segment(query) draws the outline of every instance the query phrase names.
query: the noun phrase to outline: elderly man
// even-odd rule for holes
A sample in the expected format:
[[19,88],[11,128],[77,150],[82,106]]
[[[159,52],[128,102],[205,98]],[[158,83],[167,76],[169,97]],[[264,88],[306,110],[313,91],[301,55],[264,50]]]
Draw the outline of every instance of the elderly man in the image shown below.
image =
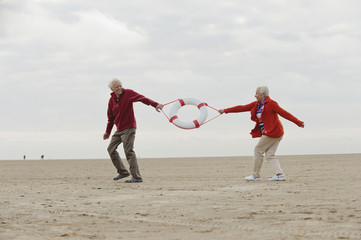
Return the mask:
[[[109,138],[114,124],[117,126],[117,130],[112,137],[107,150],[114,165],[117,170],[118,174],[113,180],[118,180],[127,177],[131,174],[132,175],[131,179],[124,181],[128,183],[143,182],[138,165],[136,155],[133,149],[136,130],[136,122],[134,114],[133,105],[134,102],[141,102],[147,105],[152,105],[159,113],[163,106],[163,105],[141,95],[130,89],[124,89],[121,82],[117,79],[113,79],[109,84],[109,87],[112,91],[111,96],[109,100],[107,113],[108,117],[108,121],[106,131],[103,136],[104,141]],[[117,148],[122,142],[126,157],[130,167],[130,174],[123,164],[118,152],[117,153]]]

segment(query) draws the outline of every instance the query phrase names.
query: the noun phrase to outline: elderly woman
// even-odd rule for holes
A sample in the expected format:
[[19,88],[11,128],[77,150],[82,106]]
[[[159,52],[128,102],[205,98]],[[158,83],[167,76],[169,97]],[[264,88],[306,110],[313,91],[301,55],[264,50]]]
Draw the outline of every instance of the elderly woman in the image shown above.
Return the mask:
[[251,176],[245,177],[245,180],[250,181],[257,181],[261,180],[260,175],[260,171],[262,166],[264,154],[275,175],[268,180],[273,181],[286,181],[285,175],[280,166],[279,162],[275,156],[276,151],[279,144],[282,139],[284,132],[282,124],[278,117],[278,115],[294,123],[300,127],[304,128],[304,123],[285,110],[280,107],[277,102],[273,101],[269,96],[269,89],[265,86],[261,86],[256,89],[255,97],[258,100],[246,105],[240,105],[229,108],[219,110],[220,114],[226,113],[249,112],[251,113],[251,120],[256,122],[255,128],[251,132],[252,137],[255,138],[260,137],[260,139],[254,150],[254,164],[253,173]]

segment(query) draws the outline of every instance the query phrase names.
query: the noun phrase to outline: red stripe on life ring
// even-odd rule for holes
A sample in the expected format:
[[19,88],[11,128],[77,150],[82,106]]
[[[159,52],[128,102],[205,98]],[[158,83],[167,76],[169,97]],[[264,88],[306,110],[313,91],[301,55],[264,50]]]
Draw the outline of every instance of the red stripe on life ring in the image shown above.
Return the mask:
[[203,102],[204,103],[202,103],[197,106],[199,109],[204,106],[208,106],[208,104]]
[[174,120],[178,118],[178,116],[176,115],[169,119],[169,123],[170,121],[172,123]]
[[179,99],[179,101],[182,107],[183,106],[185,105],[185,101],[184,103],[183,99]]
[[196,128],[199,128],[200,126],[199,122],[196,120],[194,120],[193,123],[194,123]]

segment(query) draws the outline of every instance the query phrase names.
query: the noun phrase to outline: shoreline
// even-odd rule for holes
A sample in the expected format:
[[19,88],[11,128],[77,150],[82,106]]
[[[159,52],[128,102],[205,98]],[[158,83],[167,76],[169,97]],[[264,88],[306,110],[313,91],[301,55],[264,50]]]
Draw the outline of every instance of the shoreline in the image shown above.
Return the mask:
[[[154,157],[139,157],[137,158],[142,160],[169,159],[185,159],[183,160],[192,159],[207,159],[212,158],[210,159],[219,158],[246,158],[253,157],[252,155],[248,155],[248,156],[243,155],[241,156],[206,156],[184,157],[158,157],[160,158]],[[64,160],[68,161],[89,160],[110,160],[109,156],[104,158],[66,158],[60,159],[62,158],[40,159],[0,159],[0,163],[2,161],[55,161]],[[276,154],[276,157],[284,158],[285,157],[293,157],[312,156],[337,156],[346,155],[344,156],[351,155],[361,155],[361,153],[321,153],[319,154],[304,154],[280,155]],[[121,155],[122,159],[125,157]]]

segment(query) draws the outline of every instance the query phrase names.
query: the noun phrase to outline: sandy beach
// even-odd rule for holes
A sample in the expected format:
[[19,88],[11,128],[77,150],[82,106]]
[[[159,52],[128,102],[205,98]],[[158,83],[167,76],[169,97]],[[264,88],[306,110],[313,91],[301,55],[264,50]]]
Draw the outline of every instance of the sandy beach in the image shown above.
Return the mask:
[[287,182],[271,182],[267,179],[273,175],[265,161],[262,171],[262,182],[245,182],[244,177],[250,175],[252,167],[252,157],[171,158],[165,159],[138,159],[144,182],[129,184],[111,179],[117,174],[109,159],[91,160],[50,160],[0,161],[0,182],[1,186],[0,205],[0,240],[23,239],[152,239],[156,240],[163,239],[171,240],[182,239],[301,239],[361,239],[361,154],[347,154],[343,155],[325,155],[279,156],[280,163],[287,175]]

